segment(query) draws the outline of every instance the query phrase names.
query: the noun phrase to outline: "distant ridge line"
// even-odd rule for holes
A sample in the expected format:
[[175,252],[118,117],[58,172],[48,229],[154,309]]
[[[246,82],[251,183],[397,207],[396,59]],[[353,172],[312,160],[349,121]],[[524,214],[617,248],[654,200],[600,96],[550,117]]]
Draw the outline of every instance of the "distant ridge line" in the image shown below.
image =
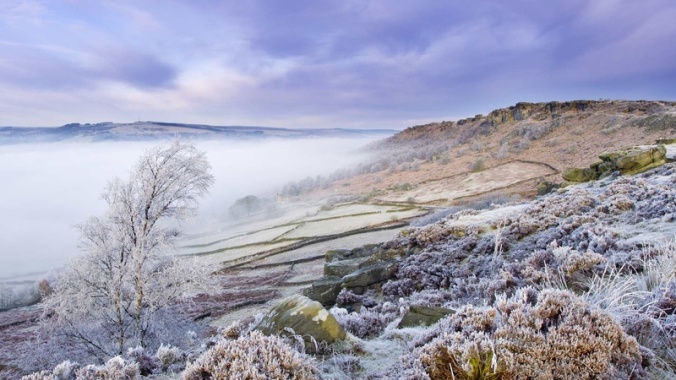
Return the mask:
[[104,122],[92,124],[71,123],[58,127],[0,127],[0,144],[40,143],[70,141],[92,142],[105,141],[147,141],[168,139],[176,136],[194,139],[253,139],[276,138],[358,137],[365,136],[391,136],[399,132],[398,130],[380,129],[317,128],[286,128],[255,126],[216,126],[201,124],[149,121],[139,121],[131,123],[120,123]]

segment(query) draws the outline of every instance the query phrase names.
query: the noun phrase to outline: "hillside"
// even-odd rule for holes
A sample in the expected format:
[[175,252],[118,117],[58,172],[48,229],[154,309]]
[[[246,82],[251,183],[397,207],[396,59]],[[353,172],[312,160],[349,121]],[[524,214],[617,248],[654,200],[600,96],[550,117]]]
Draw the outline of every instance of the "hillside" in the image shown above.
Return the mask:
[[[656,140],[674,137],[676,133],[676,102],[648,101],[597,101],[581,100],[568,102],[523,103],[456,121],[444,121],[411,127],[372,146],[375,158],[358,169],[359,175],[337,182],[316,194],[320,197],[335,194],[369,194],[386,199],[407,199],[416,197],[416,193],[407,193],[400,190],[402,184],[418,186],[445,179],[457,182],[457,176],[493,168],[507,176],[504,169],[514,172],[511,179],[494,191],[471,191],[463,196],[440,197],[433,203],[446,204],[467,201],[474,195],[507,194],[534,195],[536,185],[543,180],[561,182],[560,172],[567,167],[579,166],[584,167],[595,161],[601,152],[637,145],[654,144]],[[428,193],[426,186],[420,186],[418,193]],[[428,197],[422,203],[434,201]],[[510,163],[508,167],[500,167]]]

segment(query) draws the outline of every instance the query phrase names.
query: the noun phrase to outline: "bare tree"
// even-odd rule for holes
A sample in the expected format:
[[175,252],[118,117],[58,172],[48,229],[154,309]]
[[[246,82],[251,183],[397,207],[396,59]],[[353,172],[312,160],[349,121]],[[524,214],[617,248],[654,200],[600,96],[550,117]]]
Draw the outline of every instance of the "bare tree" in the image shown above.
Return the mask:
[[99,357],[123,353],[125,348],[137,346],[147,347],[151,339],[157,336],[159,318],[164,315],[168,307],[209,284],[209,268],[187,260],[181,260],[172,255],[172,240],[178,232],[172,227],[172,219],[179,219],[196,213],[198,198],[206,194],[213,181],[209,164],[204,155],[193,146],[176,141],[168,146],[155,147],[142,156],[126,181],[117,178],[109,183],[102,196],[110,208],[102,218],[93,217],[79,226],[81,246],[88,253],[71,263],[55,282],[53,294],[47,299],[46,309],[52,315],[47,322],[75,342],[84,344],[89,351]]

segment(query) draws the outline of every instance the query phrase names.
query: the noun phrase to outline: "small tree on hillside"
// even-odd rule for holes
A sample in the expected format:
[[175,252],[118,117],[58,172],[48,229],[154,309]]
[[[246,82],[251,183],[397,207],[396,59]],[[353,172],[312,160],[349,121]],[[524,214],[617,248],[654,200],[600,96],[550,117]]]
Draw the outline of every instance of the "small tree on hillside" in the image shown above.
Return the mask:
[[197,199],[206,194],[213,181],[208,160],[194,146],[176,141],[168,146],[160,146],[147,151],[139,160],[126,181],[117,178],[108,184],[103,196],[109,207],[103,218],[94,217],[79,226],[81,246],[88,253],[71,263],[54,284],[54,292],[46,301],[46,311],[53,314],[46,321],[58,333],[62,333],[72,342],[82,344],[93,354],[99,357],[122,354],[126,348],[138,346],[147,347],[151,341],[156,342],[160,318],[169,306],[209,284],[209,268],[171,256],[172,239],[178,233],[167,222],[194,214],[197,206]]

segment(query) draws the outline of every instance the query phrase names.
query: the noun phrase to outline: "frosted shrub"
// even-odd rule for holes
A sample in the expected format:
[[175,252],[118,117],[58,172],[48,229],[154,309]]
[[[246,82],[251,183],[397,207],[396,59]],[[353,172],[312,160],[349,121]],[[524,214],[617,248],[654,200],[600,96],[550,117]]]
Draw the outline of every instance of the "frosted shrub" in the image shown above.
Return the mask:
[[348,313],[343,309],[335,308],[330,310],[340,325],[344,327],[347,331],[360,338],[372,338],[381,334],[390,322],[397,318],[400,309],[394,304],[390,302],[385,302],[370,309],[363,306],[359,312]]
[[139,374],[138,365],[135,363],[126,363],[121,357],[117,356],[107,361],[103,366],[88,365],[77,372],[77,380],[133,380],[137,379]]
[[36,283],[26,286],[10,286],[0,283],[0,311],[34,304],[40,301],[41,295]]
[[159,362],[161,366],[163,371],[166,371],[176,364],[180,364],[183,360],[183,356],[181,350],[178,348],[170,345],[166,345],[162,344],[157,350],[156,357]]
[[55,380],[55,378],[50,371],[41,371],[39,372],[34,373],[22,377],[21,380]]
[[53,371],[43,371],[35,373],[25,376],[20,379],[24,380],[75,380],[80,379],[77,375],[77,373],[80,368],[79,364],[68,361],[64,361],[56,366]]
[[257,331],[253,331],[247,336],[240,337],[236,340],[222,340],[215,346],[203,354],[194,362],[188,365],[182,376],[182,380],[193,380],[210,379],[217,380],[292,379],[296,380],[319,379],[319,373],[312,359],[305,355],[295,351],[278,337],[274,336],[268,337]]
[[76,363],[65,361],[55,367],[53,371],[43,371],[22,377],[21,380],[134,380],[138,378],[139,372],[137,363],[127,362],[118,356],[108,360],[103,366],[89,365],[82,368]]
[[[557,290],[545,290],[539,293],[530,288],[520,290],[510,299],[499,298],[492,307],[468,307],[431,328],[429,334],[421,339],[418,344],[429,341],[404,358],[400,369],[408,376],[425,372],[428,378],[454,378],[439,376],[444,371],[453,371],[455,378],[490,379],[615,379],[645,379],[647,375],[641,365],[642,358],[637,341],[625,333],[621,326],[608,315],[597,309],[590,308],[582,299],[567,291]],[[398,378],[393,373],[390,378]]]
[[56,380],[72,380],[76,379],[76,373],[80,368],[79,364],[68,361],[64,361],[55,367],[53,371],[53,375]]
[[142,347],[138,346],[134,348],[129,348],[127,351],[126,357],[136,362],[139,368],[139,372],[142,376],[146,376],[153,373],[153,372],[158,366],[157,360],[146,352]]

